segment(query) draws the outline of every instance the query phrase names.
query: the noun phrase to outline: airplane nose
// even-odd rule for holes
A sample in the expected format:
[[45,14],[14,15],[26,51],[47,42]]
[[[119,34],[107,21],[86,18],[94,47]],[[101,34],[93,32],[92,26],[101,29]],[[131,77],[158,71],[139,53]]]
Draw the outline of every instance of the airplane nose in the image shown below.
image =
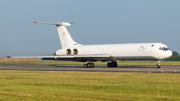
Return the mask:
[[168,58],[172,56],[172,51],[169,50],[166,55],[167,57]]
[[162,54],[160,58],[160,59],[164,59],[168,58],[172,56],[172,51],[168,50],[169,51],[163,51],[161,52]]
[[170,52],[170,57],[171,57],[173,53],[172,52],[171,50]]

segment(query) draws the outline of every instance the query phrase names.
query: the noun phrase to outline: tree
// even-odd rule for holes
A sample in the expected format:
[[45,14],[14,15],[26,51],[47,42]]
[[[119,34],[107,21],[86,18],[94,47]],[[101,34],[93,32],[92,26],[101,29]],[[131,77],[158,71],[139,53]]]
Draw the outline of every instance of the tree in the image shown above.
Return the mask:
[[173,53],[171,57],[178,56],[179,56],[177,52],[175,51],[171,52]]
[[173,53],[171,57],[167,59],[164,60],[166,61],[180,61],[180,55],[175,51],[171,52]]

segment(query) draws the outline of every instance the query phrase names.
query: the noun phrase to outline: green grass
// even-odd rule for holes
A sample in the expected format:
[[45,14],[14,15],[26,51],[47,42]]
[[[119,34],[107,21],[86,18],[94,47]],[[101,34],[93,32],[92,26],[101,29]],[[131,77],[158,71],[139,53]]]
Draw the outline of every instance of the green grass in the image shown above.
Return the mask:
[[[83,65],[84,63],[85,62],[81,62],[65,61],[20,61],[16,62],[0,62],[0,64],[35,64],[50,65]],[[157,63],[157,61],[117,61],[118,65],[121,66],[155,66]],[[164,66],[180,66],[180,61],[161,61],[161,65]],[[96,66],[97,65],[107,65],[107,62],[94,62]]]
[[73,72],[51,71],[22,71],[4,70],[0,70],[0,100],[17,101],[17,100],[32,101],[58,101],[69,100],[94,101],[98,100],[100,101],[104,100],[121,101],[162,101],[180,101],[180,73],[126,73],[104,72]]

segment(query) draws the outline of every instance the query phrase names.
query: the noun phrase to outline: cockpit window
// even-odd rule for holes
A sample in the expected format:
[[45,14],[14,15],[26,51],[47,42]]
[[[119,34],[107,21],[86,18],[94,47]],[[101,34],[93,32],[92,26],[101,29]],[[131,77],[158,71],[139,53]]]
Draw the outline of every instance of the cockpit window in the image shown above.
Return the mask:
[[159,50],[161,50],[165,51],[170,50],[169,48],[165,47],[160,47]]

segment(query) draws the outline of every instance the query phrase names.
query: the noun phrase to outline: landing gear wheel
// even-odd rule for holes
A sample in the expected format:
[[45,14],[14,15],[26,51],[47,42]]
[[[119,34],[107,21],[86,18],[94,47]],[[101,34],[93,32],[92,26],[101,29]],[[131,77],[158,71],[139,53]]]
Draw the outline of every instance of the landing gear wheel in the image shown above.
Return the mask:
[[109,61],[107,64],[107,67],[111,67],[111,63]]
[[93,68],[94,67],[94,63],[90,63],[90,68]]
[[113,64],[111,62],[109,67],[113,67]]
[[90,68],[91,66],[91,64],[89,63],[87,63],[87,67]]
[[160,68],[160,65],[157,64],[156,67],[156,69]]
[[87,68],[87,64],[84,64],[84,68]]
[[90,62],[84,64],[84,68],[93,68],[94,67],[94,63],[88,63]]
[[115,61],[111,61],[113,62],[108,62],[107,65],[107,67],[117,67],[117,62]]
[[116,61],[113,63],[115,68],[116,66],[117,68],[117,62]]

